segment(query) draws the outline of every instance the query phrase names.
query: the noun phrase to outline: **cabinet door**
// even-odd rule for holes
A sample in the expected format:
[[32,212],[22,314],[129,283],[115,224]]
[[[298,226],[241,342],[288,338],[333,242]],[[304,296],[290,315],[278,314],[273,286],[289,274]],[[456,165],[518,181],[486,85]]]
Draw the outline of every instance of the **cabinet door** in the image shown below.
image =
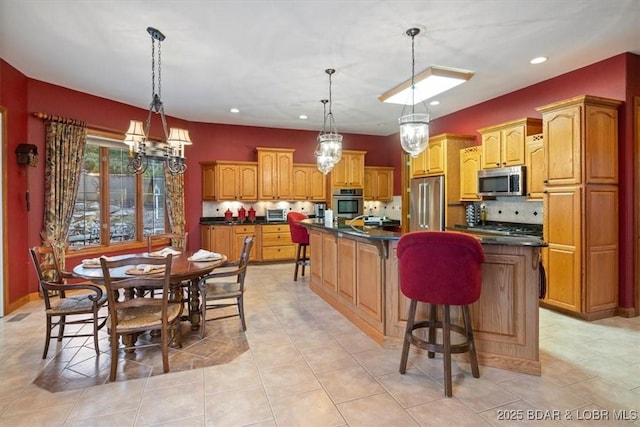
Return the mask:
[[543,202],[544,228],[543,226],[544,239],[548,244],[546,255],[547,292],[544,302],[574,312],[582,312],[581,267],[581,187],[549,187],[545,190]]
[[226,255],[229,260],[235,260],[238,254],[233,253],[231,234],[232,236],[232,227],[225,225],[207,226],[209,231],[209,236],[208,249],[205,245],[204,239],[202,244],[203,248],[208,250]]
[[310,256],[310,283],[315,286],[320,286],[323,282],[322,278],[323,266],[323,233],[313,230],[309,232],[310,240],[310,248],[312,248]]
[[585,146],[584,154],[585,170],[585,183],[590,184],[618,184],[618,113],[617,108],[613,108],[609,106],[601,106],[587,105],[585,108],[585,138],[584,142]]
[[216,178],[217,200],[236,200],[238,196],[239,175],[238,177],[239,170],[236,165],[224,164],[216,166]]
[[310,174],[309,179],[309,184],[308,193],[312,201],[326,201],[326,179],[324,174],[317,169],[317,167],[313,167]]
[[277,152],[277,164],[276,199],[289,200],[293,198],[293,152],[289,153]]
[[358,154],[349,154],[348,157],[348,174],[349,180],[348,185],[355,187],[364,187],[364,155]]
[[257,166],[253,165],[240,165],[237,172],[238,178],[238,200],[253,201],[258,200],[257,177]]
[[[322,233],[322,255],[323,259],[322,266],[322,284],[325,289],[333,294],[337,294],[337,237],[331,233]],[[312,255],[317,251],[312,248]]]
[[258,151],[258,167],[259,171],[258,186],[258,196],[260,200],[275,200],[277,196],[277,174],[278,160],[276,152],[266,151]]
[[393,170],[387,169],[379,169],[376,174],[377,194],[378,200],[383,201],[389,201],[393,200]]
[[200,226],[201,232],[201,247],[206,250],[211,251],[212,251],[211,246],[211,234],[210,229],[213,227],[209,225],[202,225]]
[[366,167],[364,174],[364,187],[363,192],[364,200],[377,200],[378,195],[377,180],[377,170],[374,168],[370,168]]
[[338,239],[337,254],[338,268],[337,283],[337,290],[339,299],[348,306],[353,307],[356,301],[356,291],[355,287],[356,279],[356,243],[353,239]]
[[357,249],[356,286],[356,305],[357,309],[369,323],[375,326],[378,330],[382,331],[382,288],[381,259],[377,249],[374,245],[357,242]]
[[311,171],[310,167],[304,166],[300,166],[296,165],[293,170],[293,199],[298,200],[310,200],[310,195],[308,192],[308,186],[310,181],[310,177]]
[[478,181],[477,177],[481,162],[481,155],[479,147],[469,147],[461,150],[460,159],[460,200],[467,201],[475,201],[481,199],[478,193]]
[[527,142],[525,149],[526,180],[527,198],[531,200],[541,200],[543,197],[544,183],[545,177],[544,146],[542,138],[536,135]]
[[411,176],[414,177],[425,176],[427,173],[427,165],[428,163],[427,158],[428,154],[428,150],[424,149],[418,156],[414,157],[410,157],[411,161],[411,166],[410,164],[411,172]]
[[216,200],[215,185],[215,164],[201,164],[202,182],[202,200]]
[[501,167],[502,146],[501,143],[501,131],[498,130],[487,132],[482,134],[482,169],[487,169]]
[[343,154],[341,160],[335,165],[331,171],[331,180],[332,186],[337,187],[345,187],[349,185],[348,180],[349,182],[348,171],[348,166],[347,155]]
[[501,131],[502,145],[501,166],[505,167],[523,165],[525,162],[525,149],[526,125],[522,124],[507,128]]
[[573,105],[566,108],[543,114],[543,129],[546,148],[545,153],[546,177],[548,185],[573,185],[581,182],[581,122],[580,115],[582,107]]
[[440,175],[445,173],[445,154],[443,145],[443,141],[434,141],[429,143],[428,147],[425,151],[427,152],[426,156],[427,162],[427,175]]

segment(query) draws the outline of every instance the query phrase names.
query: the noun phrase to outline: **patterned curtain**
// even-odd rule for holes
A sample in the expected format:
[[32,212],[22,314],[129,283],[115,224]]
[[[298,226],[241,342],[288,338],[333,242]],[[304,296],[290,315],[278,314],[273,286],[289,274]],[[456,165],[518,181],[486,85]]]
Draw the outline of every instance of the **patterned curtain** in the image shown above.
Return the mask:
[[166,202],[171,229],[171,233],[182,234],[185,232],[186,225],[185,214],[184,189],[184,174],[171,174],[165,163],[164,168],[167,195]]
[[78,190],[79,181],[82,168],[87,135],[86,123],[74,120],[52,117],[52,120],[45,120],[46,144],[44,228],[42,235],[43,243],[52,244],[61,269],[64,269],[65,259],[64,255],[67,245],[67,238]]

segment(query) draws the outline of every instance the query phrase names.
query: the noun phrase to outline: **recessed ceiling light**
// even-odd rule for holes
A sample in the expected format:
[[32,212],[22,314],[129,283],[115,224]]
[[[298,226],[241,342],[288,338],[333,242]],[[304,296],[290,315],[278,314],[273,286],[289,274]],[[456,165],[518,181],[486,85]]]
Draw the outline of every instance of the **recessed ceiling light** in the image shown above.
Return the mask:
[[540,64],[546,62],[548,58],[543,56],[538,57],[534,58],[529,62],[532,64]]
[[231,107],[230,112],[235,114],[240,112],[241,111],[237,108],[232,108]]
[[434,100],[430,102],[429,105],[434,106],[438,105],[441,103],[437,100]]
[[299,119],[304,120],[308,119],[308,116],[304,114],[300,114],[302,115],[299,115]]

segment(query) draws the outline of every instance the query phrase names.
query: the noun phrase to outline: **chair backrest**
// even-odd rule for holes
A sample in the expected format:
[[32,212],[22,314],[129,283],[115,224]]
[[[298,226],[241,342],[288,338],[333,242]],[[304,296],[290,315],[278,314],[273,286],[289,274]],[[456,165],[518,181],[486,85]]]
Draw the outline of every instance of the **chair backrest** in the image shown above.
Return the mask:
[[29,249],[33,265],[38,278],[40,288],[44,299],[46,309],[51,308],[50,299],[50,292],[59,292],[61,297],[64,297],[64,290],[60,290],[56,285],[60,285],[64,284],[64,278],[59,267],[58,261],[52,246],[47,245],[43,246],[35,246]]
[[242,290],[244,286],[244,281],[249,260],[251,251],[253,245],[254,239],[252,236],[246,236],[243,241],[243,245],[241,251],[240,256],[237,262],[238,266],[238,283],[240,283]]
[[180,250],[184,252],[187,248],[188,232],[182,234],[176,233],[166,233],[151,235],[151,234],[147,236],[147,251],[151,252],[155,249],[163,247],[170,246],[175,249]]
[[294,243],[301,244],[309,244],[309,235],[307,229],[303,226],[299,224],[299,221],[309,218],[306,214],[292,211],[287,214],[287,220],[290,229],[291,239]]
[[[114,331],[120,319],[118,317],[121,308],[145,306],[162,306],[162,319],[163,327],[166,327],[168,300],[172,259],[172,254],[164,258],[156,258],[137,256],[114,260],[110,260],[106,258],[100,258],[101,266],[103,272],[104,284],[107,289],[110,326]],[[114,280],[111,276],[110,269],[128,266],[127,271],[131,270],[131,278]],[[132,296],[140,289],[162,289],[161,298],[156,298],[152,295],[148,297],[143,295]],[[142,265],[165,269],[155,274],[142,274],[138,267]],[[119,298],[121,289],[124,293],[124,299]]]
[[398,242],[397,255],[399,260],[400,286],[402,293],[410,299],[436,304],[465,305],[475,302],[480,296],[482,280],[482,272],[481,265],[484,261],[484,252],[482,246],[476,238],[466,234],[454,232],[430,231],[419,231],[404,234]]

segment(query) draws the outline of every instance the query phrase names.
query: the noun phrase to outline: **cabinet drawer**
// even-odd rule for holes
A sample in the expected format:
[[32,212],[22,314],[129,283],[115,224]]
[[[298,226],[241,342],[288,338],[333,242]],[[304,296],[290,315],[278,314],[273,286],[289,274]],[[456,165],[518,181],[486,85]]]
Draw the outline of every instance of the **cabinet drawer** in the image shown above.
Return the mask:
[[262,225],[262,232],[263,234],[270,233],[280,233],[284,232],[289,233],[290,229],[288,224],[274,224],[270,225]]
[[262,251],[262,257],[263,261],[274,260],[291,259],[295,259],[295,253],[296,245],[282,245],[280,246],[271,246],[267,247],[263,246]]
[[256,231],[256,226],[254,225],[235,225],[234,228],[234,233],[237,234],[251,234],[255,235]]
[[273,246],[288,245],[292,244],[290,233],[288,232],[272,233],[262,233],[262,246],[266,247],[269,246]]

